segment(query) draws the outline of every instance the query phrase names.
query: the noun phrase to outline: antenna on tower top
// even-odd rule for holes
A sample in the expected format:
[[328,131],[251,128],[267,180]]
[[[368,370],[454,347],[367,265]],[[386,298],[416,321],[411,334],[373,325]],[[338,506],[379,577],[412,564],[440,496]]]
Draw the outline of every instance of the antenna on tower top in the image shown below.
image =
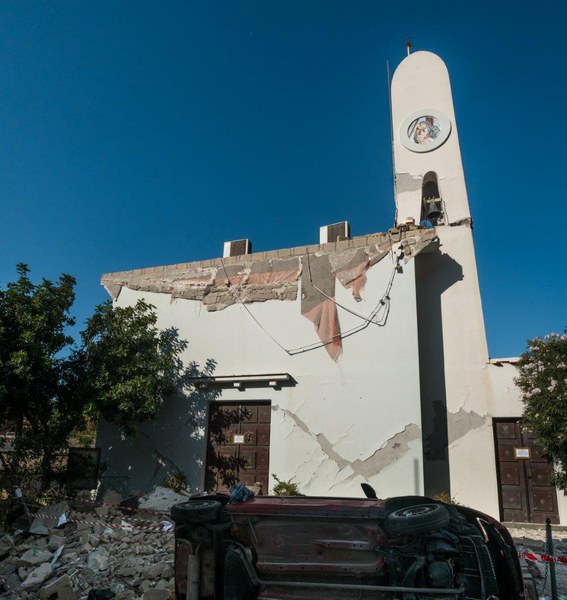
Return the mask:
[[407,52],[407,56],[409,56],[411,52],[412,45],[410,40],[408,39],[405,44],[405,47]]

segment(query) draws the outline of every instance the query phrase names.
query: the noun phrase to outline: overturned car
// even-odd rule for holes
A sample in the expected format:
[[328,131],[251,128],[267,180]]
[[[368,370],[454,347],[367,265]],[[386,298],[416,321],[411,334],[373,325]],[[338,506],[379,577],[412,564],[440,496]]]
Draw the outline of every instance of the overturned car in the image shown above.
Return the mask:
[[217,495],[192,499],[171,509],[176,525],[175,582],[177,600],[300,600],[392,599],[409,600],[452,598],[482,600],[524,598],[520,564],[513,542],[506,528],[490,517],[471,509],[416,496],[392,498],[384,501],[376,498],[254,497],[245,502],[230,502],[228,496]]

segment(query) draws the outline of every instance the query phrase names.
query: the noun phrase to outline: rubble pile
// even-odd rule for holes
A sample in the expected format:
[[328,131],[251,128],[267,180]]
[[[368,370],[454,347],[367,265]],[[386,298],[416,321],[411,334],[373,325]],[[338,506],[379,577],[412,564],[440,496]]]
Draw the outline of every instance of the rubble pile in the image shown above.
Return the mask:
[[[546,554],[546,541],[545,525],[538,528],[532,527],[528,528],[519,526],[508,527],[521,556],[526,552],[537,555]],[[522,566],[533,580],[538,597],[545,598],[551,598],[551,578],[549,572],[549,564],[543,561],[535,561],[521,558]],[[567,557],[567,532],[564,527],[554,526],[553,533],[554,557]],[[558,596],[560,600],[567,600],[567,563],[556,563],[555,568]]]
[[0,539],[0,598],[8,600],[22,599],[60,600],[171,600],[174,595],[174,536],[172,524],[162,502],[157,511],[146,507],[153,506],[146,499],[144,511],[106,503],[101,506],[79,506],[63,502],[37,511],[28,530],[4,534]]

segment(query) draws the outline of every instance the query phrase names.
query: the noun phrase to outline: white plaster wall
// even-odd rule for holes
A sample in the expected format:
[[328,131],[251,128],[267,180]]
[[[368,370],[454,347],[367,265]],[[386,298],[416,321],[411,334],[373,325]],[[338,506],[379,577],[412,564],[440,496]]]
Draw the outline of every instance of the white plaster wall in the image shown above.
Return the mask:
[[489,404],[488,407],[490,414],[495,418],[515,417],[519,418],[523,412],[523,407],[520,389],[515,385],[514,380],[518,373],[517,369],[513,364],[507,363],[500,363],[499,365],[493,364],[488,364],[488,370],[490,386]]
[[[361,496],[360,482],[369,481],[382,497],[422,493],[422,458],[414,268],[411,260],[396,277],[391,292],[391,311],[385,327],[372,325],[343,341],[343,353],[335,364],[323,348],[291,357],[281,350],[253,320],[242,305],[235,305],[219,312],[207,312],[199,302],[179,299],[172,302],[168,295],[122,289],[116,305],[131,305],[141,296],[157,307],[159,327],[176,327],[189,344],[184,359],[202,364],[211,357],[217,363],[215,376],[288,372],[297,381],[297,385],[276,390],[266,387],[242,391],[224,390],[216,401],[270,400],[272,404],[270,471],[285,479],[294,478],[303,492],[312,495]],[[156,465],[156,450],[184,468],[195,491],[203,486],[204,432],[195,432],[182,400],[175,404],[164,407],[164,416],[159,423],[145,426],[140,440],[121,442],[112,427],[104,426],[98,439],[103,447],[103,458],[110,461],[110,473],[128,471],[134,488],[155,485],[162,472]],[[286,349],[318,342],[312,323],[300,314],[300,297],[296,302],[271,301],[246,305],[258,320]],[[367,271],[367,281],[361,302],[354,302],[350,292],[337,283],[336,301],[367,316],[382,297],[393,268],[388,257]],[[362,320],[338,308],[342,332],[360,324]]]
[[[391,87],[396,183],[396,199],[398,223],[403,223],[407,217],[413,217],[418,224],[421,212],[421,180],[427,172],[433,171],[437,173],[440,194],[445,203],[446,212],[449,222],[454,223],[470,216],[461,158],[459,142],[449,77],[446,66],[437,55],[425,51],[411,53],[397,68],[393,77]],[[406,133],[401,131],[405,120],[418,110],[427,115],[427,108],[440,111],[450,118],[452,126],[451,133],[445,143],[434,151],[421,153],[413,152],[402,145],[400,136]],[[411,190],[406,189],[407,176],[417,178]]]
[[492,429],[492,410],[494,406],[488,374],[488,355],[474,250],[472,232],[469,226],[445,227],[437,228],[442,252],[447,254],[462,268],[462,278],[445,290],[441,297],[446,392],[447,398],[450,471],[452,493],[456,500],[496,517],[499,515],[495,456]]

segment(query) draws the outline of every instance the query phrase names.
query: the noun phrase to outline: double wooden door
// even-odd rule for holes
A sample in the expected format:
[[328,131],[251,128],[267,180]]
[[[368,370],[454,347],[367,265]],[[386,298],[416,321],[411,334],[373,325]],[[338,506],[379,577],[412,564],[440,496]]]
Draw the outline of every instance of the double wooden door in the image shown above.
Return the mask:
[[269,402],[238,402],[218,403],[210,403],[209,415],[205,489],[210,492],[228,492],[233,485],[239,482],[249,486],[260,482],[264,494],[268,493],[270,433],[271,408]]
[[499,497],[502,521],[542,523],[549,517],[552,523],[559,523],[556,489],[550,481],[553,470],[545,455],[545,450],[530,431],[523,427],[515,420],[494,420],[499,482]]

